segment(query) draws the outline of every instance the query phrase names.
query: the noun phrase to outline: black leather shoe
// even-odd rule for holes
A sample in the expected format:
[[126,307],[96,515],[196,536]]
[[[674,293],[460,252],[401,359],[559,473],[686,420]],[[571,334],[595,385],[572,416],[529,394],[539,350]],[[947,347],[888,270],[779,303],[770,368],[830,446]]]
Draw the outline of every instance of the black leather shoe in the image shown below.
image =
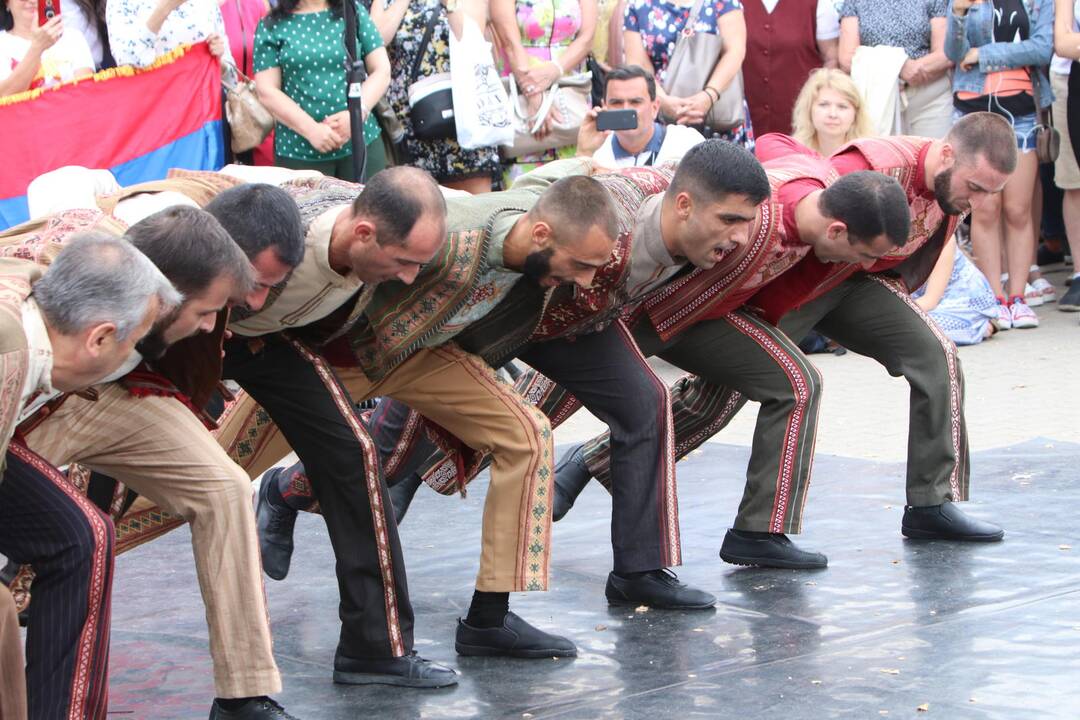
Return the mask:
[[679,581],[674,573],[666,568],[652,571],[627,575],[621,575],[614,572],[609,573],[605,591],[609,604],[635,606],[644,605],[659,609],[710,609],[716,604],[716,597],[709,593],[690,587]]
[[555,466],[555,477],[554,481],[555,497],[552,516],[554,522],[561,520],[572,507],[577,498],[592,478],[591,474],[584,460],[583,453],[584,444],[579,444],[567,451]]
[[263,474],[257,498],[255,512],[257,524],[257,530],[264,572],[273,579],[282,580],[287,576],[294,547],[293,542],[293,534],[297,511],[286,506],[279,506],[271,503],[267,494],[270,484],[277,481],[277,474],[281,469],[275,468]]
[[457,654],[469,656],[505,656],[523,658],[576,657],[577,651],[576,646],[569,639],[545,632],[531,625],[512,612],[508,612],[501,626],[492,628],[477,628],[469,625],[459,617],[455,646]]
[[220,707],[215,699],[210,711],[209,720],[300,720],[287,712],[278,703],[271,699],[265,698],[260,700],[252,700],[239,709],[230,711]]
[[719,554],[721,558],[728,563],[745,566],[755,566],[786,569],[818,569],[827,567],[827,559],[824,554],[801,550],[785,534],[743,531],[728,529]]
[[396,523],[400,525],[415,495],[419,488],[423,483],[421,476],[416,473],[412,473],[407,477],[389,488],[389,494],[394,510]]
[[354,685],[380,684],[419,688],[435,688],[451,686],[458,683],[458,674],[452,669],[427,660],[417,655],[415,651],[404,657],[372,659],[354,659],[339,654],[335,656],[333,679],[335,683]]
[[914,539],[936,539],[981,542],[991,542],[1000,541],[1004,535],[1004,530],[994,524],[975,519],[966,515],[953,502],[946,502],[941,505],[922,507],[906,506],[902,521],[902,535]]

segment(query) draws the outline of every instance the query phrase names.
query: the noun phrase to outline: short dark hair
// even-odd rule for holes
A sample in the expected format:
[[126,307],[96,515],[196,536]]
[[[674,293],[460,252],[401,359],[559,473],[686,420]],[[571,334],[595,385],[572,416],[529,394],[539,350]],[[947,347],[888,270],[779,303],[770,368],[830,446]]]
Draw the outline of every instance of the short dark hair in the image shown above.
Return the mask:
[[272,248],[279,262],[294,268],[302,262],[304,251],[304,237],[303,222],[295,202],[285,190],[273,185],[258,183],[250,183],[227,189],[216,196],[204,209],[217,219],[248,258],[252,260],[264,250]]
[[711,139],[696,145],[687,152],[679,163],[668,190],[672,197],[680,192],[687,192],[697,201],[710,203],[719,201],[730,195],[743,195],[756,205],[770,197],[771,189],[766,172],[754,155],[739,145],[717,139]]
[[1018,154],[1013,126],[1003,118],[991,112],[974,112],[963,116],[954,123],[943,140],[952,145],[960,162],[972,162],[980,155],[985,157],[990,166],[998,172],[1010,174],[1016,169]]
[[599,227],[612,239],[618,237],[619,225],[614,203],[602,184],[592,177],[581,175],[560,178],[543,192],[530,212],[534,219],[545,221],[552,227],[554,240],[557,244],[564,245],[584,236],[593,227]]
[[625,81],[640,78],[645,80],[647,85],[650,100],[656,100],[656,83],[654,75],[637,64],[618,65],[608,72],[604,80],[604,95],[606,100],[608,86],[611,81]]
[[224,275],[231,277],[237,287],[236,294],[246,294],[254,285],[253,272],[249,260],[218,221],[206,211],[183,205],[176,205],[157,212],[132,225],[123,236],[146,255],[186,298],[190,299],[206,291],[213,282]]
[[824,216],[843,222],[847,226],[849,243],[869,243],[884,233],[894,247],[901,247],[908,241],[911,219],[906,193],[894,178],[874,171],[858,171],[843,176],[824,191],[819,200],[819,208]]
[[408,166],[399,166],[381,170],[368,180],[360,194],[353,203],[352,208],[354,216],[370,218],[376,221],[376,240],[379,245],[402,245],[419,219],[426,214],[445,216],[446,210],[445,200],[437,184],[430,174],[417,168]]

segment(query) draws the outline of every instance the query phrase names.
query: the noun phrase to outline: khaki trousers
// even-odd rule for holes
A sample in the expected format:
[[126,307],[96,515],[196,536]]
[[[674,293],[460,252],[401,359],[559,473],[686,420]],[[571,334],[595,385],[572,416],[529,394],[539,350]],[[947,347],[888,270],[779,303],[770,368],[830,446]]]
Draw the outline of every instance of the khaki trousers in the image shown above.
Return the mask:
[[[485,362],[451,344],[417,352],[381,381],[373,382],[357,369],[337,367],[333,369],[354,401],[380,396],[394,397],[446,429],[472,449],[492,455],[491,474],[484,507],[480,565],[475,588],[490,592],[547,590],[550,552],[553,437],[548,419],[499,378]],[[223,419],[225,434],[239,436],[249,453],[240,462],[253,475],[279,461],[289,449],[276,425],[253,421],[258,405],[248,396]]]
[[904,134],[926,137],[943,138],[952,126],[953,100],[950,74],[946,73],[943,77],[922,86],[907,87],[905,91],[907,104],[902,117]]
[[27,702],[22,642],[14,599],[6,586],[0,582],[0,720],[27,720]]
[[99,398],[93,402],[73,395],[25,437],[28,447],[56,466],[77,462],[111,476],[168,511],[181,516],[190,523],[195,564],[206,610],[217,697],[234,698],[274,694],[281,690],[280,676],[274,660],[253,511],[251,481],[188,408],[174,398],[157,396],[135,397],[115,382],[97,386]]

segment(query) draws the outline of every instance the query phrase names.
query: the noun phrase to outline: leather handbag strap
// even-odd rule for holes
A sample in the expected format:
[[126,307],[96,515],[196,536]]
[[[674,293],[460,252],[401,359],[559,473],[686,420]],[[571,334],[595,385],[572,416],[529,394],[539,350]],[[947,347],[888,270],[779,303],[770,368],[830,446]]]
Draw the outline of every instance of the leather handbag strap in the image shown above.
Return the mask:
[[441,6],[441,2],[429,11],[424,33],[411,69],[409,80],[409,84],[415,83],[419,75],[421,64],[427,52],[435,26],[438,21],[438,12]]

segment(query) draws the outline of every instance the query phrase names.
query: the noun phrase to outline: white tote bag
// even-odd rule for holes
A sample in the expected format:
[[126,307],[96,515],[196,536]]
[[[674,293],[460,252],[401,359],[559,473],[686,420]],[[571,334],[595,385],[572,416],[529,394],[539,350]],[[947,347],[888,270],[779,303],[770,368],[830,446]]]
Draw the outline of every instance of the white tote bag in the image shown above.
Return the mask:
[[485,38],[479,26],[470,17],[464,17],[462,35],[459,40],[451,30],[449,48],[452,89],[458,143],[465,149],[473,149],[513,144],[514,130],[509,100],[494,64],[491,45]]

